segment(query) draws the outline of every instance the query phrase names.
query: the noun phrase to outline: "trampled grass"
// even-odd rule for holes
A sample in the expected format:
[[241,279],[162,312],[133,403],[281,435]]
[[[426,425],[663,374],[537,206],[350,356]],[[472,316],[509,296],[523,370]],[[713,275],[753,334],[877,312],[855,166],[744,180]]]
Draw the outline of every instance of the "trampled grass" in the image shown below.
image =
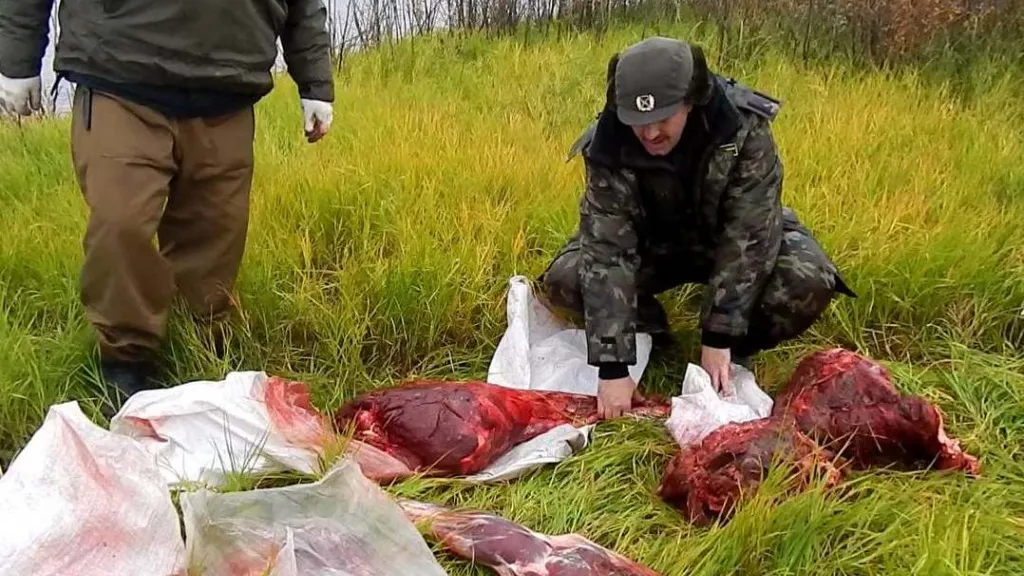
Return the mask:
[[[1024,119],[1019,75],[991,76],[968,103],[908,74],[855,73],[840,67],[810,70],[766,52],[725,72],[785,100],[775,128],[786,166],[785,199],[819,237],[861,298],[840,300],[805,338],[760,359],[759,381],[774,391],[802,352],[821,346],[847,345],[890,363],[902,389],[926,394],[946,411],[949,430],[986,466],[981,479],[942,474],[864,473],[835,493],[811,491],[786,499],[768,486],[726,526],[696,530],[652,495],[661,471],[675,447],[658,422],[618,422],[599,425],[583,454],[504,486],[472,487],[443,481],[413,481],[392,490],[453,504],[480,506],[549,533],[577,531],[667,574],[1019,574],[1024,572],[1024,467],[1019,448],[1024,437],[1024,325],[1020,315],[1024,299]],[[505,324],[504,293],[510,275],[537,276],[574,228],[582,175],[579,163],[565,163],[565,151],[601,105],[607,56],[642,35],[640,29],[622,29],[610,35],[514,40],[425,40],[350,56],[340,80],[333,133],[318,146],[304,142],[297,99],[287,79],[258,109],[257,165],[249,246],[239,289],[242,311],[226,361],[207,353],[201,334],[180,313],[171,320],[166,367],[169,382],[219,377],[230,369],[260,369],[309,381],[319,406],[330,410],[355,393],[410,377],[481,378]],[[73,398],[90,405],[98,396],[90,332],[77,301],[77,278],[85,211],[69,163],[66,120],[0,127],[0,458],[5,466],[42,420],[48,405]],[[672,392],[696,351],[692,289],[664,295],[682,340],[677,359],[653,366],[644,384],[650,391]],[[446,558],[453,574],[473,574],[467,564]],[[687,36],[688,28],[659,31]]]

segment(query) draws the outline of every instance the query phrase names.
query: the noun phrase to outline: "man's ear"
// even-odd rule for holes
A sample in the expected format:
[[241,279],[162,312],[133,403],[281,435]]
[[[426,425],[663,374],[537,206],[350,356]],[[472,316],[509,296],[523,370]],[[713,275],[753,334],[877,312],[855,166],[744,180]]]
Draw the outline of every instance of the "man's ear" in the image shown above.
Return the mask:
[[610,58],[607,69],[606,78],[606,107],[614,108],[615,104],[615,74],[619,58],[619,54],[617,53]]

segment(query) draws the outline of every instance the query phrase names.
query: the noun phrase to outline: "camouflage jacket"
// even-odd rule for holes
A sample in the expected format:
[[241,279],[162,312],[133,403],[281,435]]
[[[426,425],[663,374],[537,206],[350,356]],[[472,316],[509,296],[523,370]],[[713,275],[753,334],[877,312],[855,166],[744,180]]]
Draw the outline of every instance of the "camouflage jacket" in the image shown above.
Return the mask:
[[[769,125],[779,109],[779,102],[733,81],[715,76],[713,95],[708,103],[694,108],[686,123],[700,122],[704,132],[689,154],[692,169],[681,172],[671,160],[647,155],[630,129],[617,121],[613,107],[607,107],[574,145],[569,158],[581,152],[586,166],[586,189],[580,204],[581,281],[590,364],[636,363],[635,331],[638,287],[647,293],[660,291],[643,277],[651,265],[676,278],[697,274],[707,287],[702,307],[702,343],[724,348],[745,334],[753,307],[774,267],[783,234],[781,192],[783,169]],[[673,272],[672,268],[689,268],[690,272]],[[692,178],[681,182],[682,176],[692,174]]]

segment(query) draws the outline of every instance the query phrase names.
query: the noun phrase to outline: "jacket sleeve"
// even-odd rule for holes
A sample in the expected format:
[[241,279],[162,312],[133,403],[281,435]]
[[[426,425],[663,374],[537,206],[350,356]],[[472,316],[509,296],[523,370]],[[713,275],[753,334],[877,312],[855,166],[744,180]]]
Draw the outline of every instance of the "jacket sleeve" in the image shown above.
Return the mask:
[[638,238],[635,226],[638,213],[635,176],[628,172],[613,170],[588,162],[586,191],[580,205],[580,247],[581,251],[580,282],[588,347],[588,363],[597,366],[605,364],[636,364],[635,316],[636,302],[636,279],[639,262],[637,247]]
[[782,238],[782,210],[780,197],[783,173],[768,120],[758,117],[745,138],[731,180],[723,194],[722,225],[712,271],[702,310],[702,344],[716,348],[731,348],[746,334],[754,305],[758,300],[775,265]]
[[10,78],[28,78],[40,75],[43,57],[49,40],[49,20],[54,0],[0,0],[0,74]]
[[281,35],[282,53],[289,73],[298,86],[298,91],[301,98],[332,102],[334,98],[334,83],[332,73],[330,53],[330,39],[327,27],[327,12],[321,0],[289,0],[289,9],[286,23]]

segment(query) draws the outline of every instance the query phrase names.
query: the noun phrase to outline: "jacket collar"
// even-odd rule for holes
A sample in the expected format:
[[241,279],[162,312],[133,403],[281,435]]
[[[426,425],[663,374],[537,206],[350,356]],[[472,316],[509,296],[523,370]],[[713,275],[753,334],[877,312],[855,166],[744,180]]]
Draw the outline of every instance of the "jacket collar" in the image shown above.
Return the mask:
[[[656,168],[672,168],[671,161],[666,158],[653,157],[646,152],[630,128],[618,120],[613,104],[607,104],[599,116],[595,132],[587,153],[587,157],[604,164],[635,169]],[[688,122],[702,122],[710,140],[698,148],[705,149],[709,146],[720,146],[732,140],[741,127],[742,119],[739,110],[729,99],[726,93],[725,81],[717,75],[713,77],[712,93],[707,103],[694,107]]]

